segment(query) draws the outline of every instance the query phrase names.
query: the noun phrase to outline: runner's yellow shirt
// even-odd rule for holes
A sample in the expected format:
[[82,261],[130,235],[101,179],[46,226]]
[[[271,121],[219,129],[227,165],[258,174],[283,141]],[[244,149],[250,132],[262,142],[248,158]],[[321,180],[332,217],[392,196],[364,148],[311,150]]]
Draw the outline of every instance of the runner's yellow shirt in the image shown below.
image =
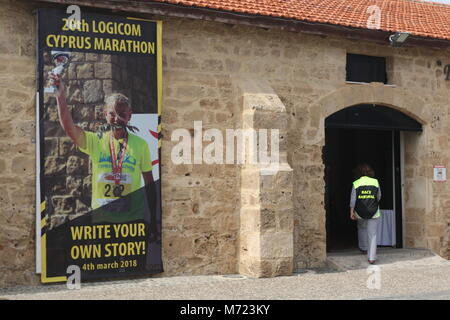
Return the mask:
[[[128,133],[128,139],[120,177],[120,184],[116,184],[114,178],[113,174],[110,150],[110,139],[111,131],[106,133],[100,139],[95,132],[84,131],[86,143],[86,148],[80,148],[81,151],[89,155],[92,165],[92,197],[91,208],[95,209],[119,198],[115,189],[119,188],[121,195],[124,196],[138,189],[144,185],[141,182],[142,173],[152,171],[151,157],[147,142],[143,139],[133,134]],[[123,139],[117,140],[112,138],[117,159],[121,143],[123,146]]]

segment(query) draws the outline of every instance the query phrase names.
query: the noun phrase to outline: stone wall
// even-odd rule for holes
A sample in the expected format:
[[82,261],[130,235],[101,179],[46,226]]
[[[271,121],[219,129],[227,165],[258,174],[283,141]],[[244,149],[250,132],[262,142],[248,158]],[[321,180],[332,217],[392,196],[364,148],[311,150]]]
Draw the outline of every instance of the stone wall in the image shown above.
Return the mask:
[[[218,274],[237,273],[238,240],[240,207],[240,166],[231,164],[188,164],[174,165],[171,161],[171,150],[179,141],[171,141],[171,135],[174,129],[184,128],[190,131],[193,141],[195,133],[202,138],[203,132],[194,130],[194,121],[202,121],[203,131],[215,127],[225,134],[226,129],[241,128],[242,119],[238,89],[233,84],[233,80],[224,70],[223,62],[212,58],[206,54],[198,57],[196,53],[203,52],[199,35],[192,30],[188,32],[178,22],[163,25],[163,46],[164,50],[163,67],[162,158],[161,168],[162,194],[162,237],[165,274],[169,275],[180,274]],[[203,142],[203,148],[210,143]],[[193,162],[193,150],[190,156]]]
[[[156,85],[150,88],[149,85],[156,82],[156,76],[154,60],[146,56],[116,56],[112,55],[110,58],[112,65],[111,71],[112,75],[112,92],[121,92],[131,99],[132,103],[133,113],[157,113],[157,98]],[[105,94],[109,95],[108,88]]]
[[38,283],[38,277],[34,274],[35,248],[35,142],[35,70],[36,66],[35,53],[35,20],[31,12],[31,8],[15,1],[0,1],[0,8],[0,114],[0,201],[1,205],[0,214],[0,287],[8,285]]
[[[174,129],[187,128],[194,138],[194,121],[202,121],[203,129],[216,128],[223,132],[227,129],[243,128],[244,118],[243,77],[258,84],[263,79],[283,106],[286,123],[287,166],[293,169],[291,178],[292,188],[292,240],[285,236],[282,241],[292,241],[292,257],[287,259],[288,249],[280,256],[269,254],[273,248],[269,240],[255,262],[266,254],[274,264],[259,264],[270,271],[252,274],[257,276],[279,274],[296,268],[322,266],[326,259],[326,243],[322,149],[324,142],[324,118],[334,112],[357,103],[379,103],[398,109],[423,123],[424,133],[405,133],[405,189],[404,206],[405,247],[426,248],[448,257],[450,184],[432,182],[434,164],[449,166],[450,81],[444,81],[443,66],[450,63],[450,52],[425,48],[397,48],[330,37],[321,37],[277,30],[186,19],[153,16],[149,18],[163,20],[163,102],[162,125],[163,142],[161,159],[163,256],[165,275],[236,273],[248,266],[243,259],[242,251],[246,248],[242,232],[242,190],[246,188],[245,168],[235,164],[222,165],[194,164],[175,165],[171,160],[171,150],[179,141],[170,141]],[[35,31],[31,9],[10,1],[0,0],[0,28],[12,31],[0,34],[0,94],[2,98],[0,128],[0,186],[3,207],[0,213],[0,284],[8,285],[38,282],[34,272],[34,143],[34,106]],[[377,84],[359,85],[345,83],[346,52],[389,57],[389,86]],[[272,215],[258,211],[258,218],[267,222],[263,228],[255,222],[259,230],[276,237],[274,232],[290,229],[289,223],[278,210]],[[75,152],[64,144],[68,141],[62,135],[57,137],[58,152]],[[86,113],[95,118],[98,102],[91,101]],[[97,72],[94,67],[79,67],[84,72]],[[260,184],[260,191],[270,194],[271,188],[265,189]],[[101,86],[103,97],[107,92],[104,81]],[[97,63],[108,63],[101,57],[97,57]],[[265,241],[260,231],[258,241]],[[279,178],[269,183],[282,183]],[[80,66],[89,62],[79,61]],[[86,108],[86,101],[80,102]]]

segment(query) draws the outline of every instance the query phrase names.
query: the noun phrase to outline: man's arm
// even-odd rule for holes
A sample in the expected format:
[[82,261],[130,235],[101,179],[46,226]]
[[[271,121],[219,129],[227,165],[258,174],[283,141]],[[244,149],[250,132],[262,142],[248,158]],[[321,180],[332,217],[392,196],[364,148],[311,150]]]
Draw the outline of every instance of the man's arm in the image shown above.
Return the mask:
[[156,199],[157,201],[156,192],[156,188],[155,183],[153,179],[152,170],[147,172],[142,172],[145,184],[146,192],[148,200],[149,207],[150,213],[150,242],[154,242],[158,240],[157,227],[157,222],[156,215],[157,217],[156,206]]
[[145,172],[141,173],[143,174],[144,181],[146,186],[147,185],[153,185],[154,183],[152,172],[153,171],[147,171],[149,172]]
[[350,218],[353,220],[357,220],[357,216],[356,216],[354,208],[350,208]]
[[152,211],[155,208],[156,200],[156,188],[155,183],[153,179],[152,171],[147,171],[149,172],[142,172],[143,176],[149,202],[149,204]]
[[355,207],[356,199],[356,191],[354,187],[352,187],[350,202],[350,218],[353,220],[357,220],[357,219],[354,208]]
[[86,141],[84,131],[79,127],[74,124],[71,114],[67,106],[67,101],[65,93],[65,87],[61,77],[59,76],[50,75],[50,78],[53,79],[54,83],[58,88],[58,92],[56,97],[58,108],[58,114],[60,123],[62,127],[66,133],[72,140],[77,146],[84,149],[86,146]]

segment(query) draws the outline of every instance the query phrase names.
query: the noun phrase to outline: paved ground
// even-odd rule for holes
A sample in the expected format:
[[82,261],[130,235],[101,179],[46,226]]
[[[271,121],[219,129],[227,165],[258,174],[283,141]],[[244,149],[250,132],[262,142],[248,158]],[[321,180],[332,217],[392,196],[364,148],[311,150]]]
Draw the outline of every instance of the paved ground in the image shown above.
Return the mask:
[[344,251],[329,255],[329,267],[321,269],[302,270],[294,275],[273,278],[255,279],[237,275],[187,276],[101,282],[82,284],[81,290],[70,290],[63,284],[29,287],[19,287],[7,289],[0,289],[0,299],[35,299],[56,300],[89,299],[128,299],[175,300],[179,299],[214,300],[268,299],[272,300],[327,299],[429,299],[450,300],[450,261],[441,258],[425,250],[389,249],[379,248],[378,261],[376,267],[370,270],[365,256],[355,251]]

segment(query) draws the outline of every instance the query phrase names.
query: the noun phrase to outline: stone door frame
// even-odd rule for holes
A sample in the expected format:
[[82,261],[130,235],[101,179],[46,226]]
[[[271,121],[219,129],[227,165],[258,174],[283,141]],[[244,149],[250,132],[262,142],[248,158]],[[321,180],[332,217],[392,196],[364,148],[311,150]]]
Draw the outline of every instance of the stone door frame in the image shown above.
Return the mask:
[[[404,185],[405,195],[402,199],[403,203],[403,248],[430,248],[428,237],[424,227],[420,228],[418,221],[426,222],[425,216],[429,215],[432,209],[430,203],[427,198],[432,196],[430,188],[430,178],[423,171],[416,177],[409,168],[416,165],[420,165],[422,169],[430,167],[430,160],[427,156],[429,151],[428,138],[430,129],[428,125],[433,118],[423,99],[407,90],[390,85],[385,85],[381,83],[359,84],[348,84],[320,99],[314,106],[320,112],[318,129],[314,138],[307,143],[325,146],[325,119],[334,113],[351,106],[361,104],[370,104],[389,107],[399,111],[421,123],[423,129],[423,133],[403,133],[404,147],[410,149],[405,151],[404,164],[405,174],[402,181]],[[319,232],[324,232],[322,239],[326,241],[325,219],[321,219],[324,225],[319,227]],[[294,260],[299,261],[298,257],[300,253],[296,250],[296,244],[294,244],[295,255]],[[326,211],[324,207],[322,213],[326,218]],[[326,257],[325,251],[321,257]],[[317,199],[317,201],[323,200],[323,194],[321,199]],[[413,163],[419,160],[419,164]],[[321,168],[324,169],[324,163]],[[414,195],[423,195],[418,197]]]

